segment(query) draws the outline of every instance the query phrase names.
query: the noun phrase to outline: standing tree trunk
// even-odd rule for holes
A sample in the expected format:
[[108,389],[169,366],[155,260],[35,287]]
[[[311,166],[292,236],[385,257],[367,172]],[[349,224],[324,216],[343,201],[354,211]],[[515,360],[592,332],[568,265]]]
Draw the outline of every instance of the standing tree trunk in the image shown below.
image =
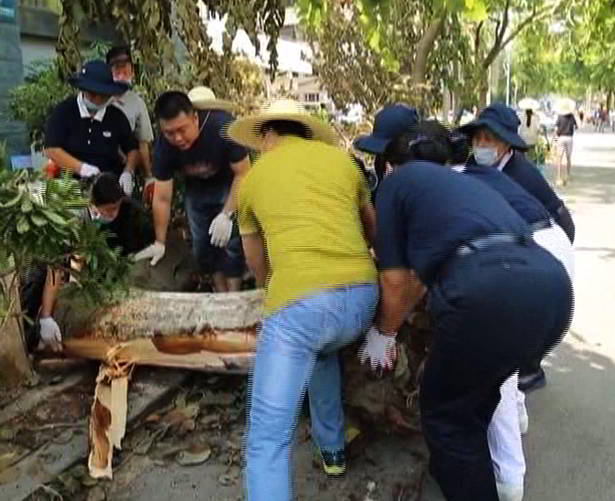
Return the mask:
[[0,319],[0,386],[14,386],[29,382],[34,379],[34,373],[27,352],[23,334],[23,328],[19,295],[18,281],[13,274],[0,278],[2,288],[6,293],[9,303],[7,316]]

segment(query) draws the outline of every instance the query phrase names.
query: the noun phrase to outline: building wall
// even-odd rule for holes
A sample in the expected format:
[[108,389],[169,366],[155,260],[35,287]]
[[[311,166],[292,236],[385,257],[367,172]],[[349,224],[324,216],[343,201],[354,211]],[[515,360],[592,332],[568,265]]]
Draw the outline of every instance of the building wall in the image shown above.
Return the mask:
[[27,76],[33,62],[51,60],[56,57],[55,44],[50,40],[41,39],[22,35],[21,38],[21,45],[24,75]]
[[0,141],[6,141],[9,154],[13,154],[24,151],[26,147],[25,129],[22,124],[8,119],[8,109],[9,90],[23,82],[22,57],[20,45],[19,5],[17,0],[2,0],[0,14]]

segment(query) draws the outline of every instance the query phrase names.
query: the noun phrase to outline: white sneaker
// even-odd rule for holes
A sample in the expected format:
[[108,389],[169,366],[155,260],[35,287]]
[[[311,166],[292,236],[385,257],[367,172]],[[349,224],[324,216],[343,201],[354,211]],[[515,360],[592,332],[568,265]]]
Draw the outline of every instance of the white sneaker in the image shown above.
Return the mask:
[[496,481],[496,486],[499,498],[500,501],[522,501],[524,492],[524,488],[523,485],[508,484],[498,483]]

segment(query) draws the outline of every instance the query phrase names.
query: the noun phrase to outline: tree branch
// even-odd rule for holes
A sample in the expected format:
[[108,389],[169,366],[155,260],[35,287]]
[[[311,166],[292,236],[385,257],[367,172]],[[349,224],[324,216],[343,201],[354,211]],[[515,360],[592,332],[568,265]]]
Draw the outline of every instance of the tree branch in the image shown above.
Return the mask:
[[549,3],[541,8],[539,9],[534,8],[531,14],[518,23],[516,27],[512,31],[505,39],[496,40],[492,48],[486,57],[482,65],[484,69],[488,68],[493,62],[499,53],[525,28],[532,23],[548,17],[557,7],[562,2],[557,2],[555,3]]
[[480,52],[481,31],[483,26],[484,26],[484,21],[480,21],[475,31],[474,49],[475,55],[475,61],[478,61],[478,59]]
[[536,22],[545,18],[551,15],[554,9],[556,9],[557,5],[551,4],[544,7],[533,13],[533,15],[527,17],[517,25],[513,31],[509,35],[502,43],[501,49],[505,48],[516,36],[531,23]]
[[412,81],[415,86],[424,83],[427,64],[429,54],[434,45],[435,41],[440,33],[448,13],[447,9],[444,8],[429,25],[417,45],[416,50],[416,57],[412,73]]

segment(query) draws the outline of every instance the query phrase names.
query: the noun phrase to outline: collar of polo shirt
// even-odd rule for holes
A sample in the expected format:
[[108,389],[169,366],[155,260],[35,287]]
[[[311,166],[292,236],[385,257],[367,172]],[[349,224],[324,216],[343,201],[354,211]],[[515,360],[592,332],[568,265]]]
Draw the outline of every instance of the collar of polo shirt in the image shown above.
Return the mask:
[[503,170],[509,161],[512,157],[515,151],[511,150],[505,154],[500,161],[497,167],[498,171],[503,171]]
[[[77,102],[81,118],[92,118],[91,114],[88,110],[83,99],[82,93],[80,91],[77,95]],[[104,118],[106,111],[107,106],[105,106],[96,112],[92,119],[102,122]]]

